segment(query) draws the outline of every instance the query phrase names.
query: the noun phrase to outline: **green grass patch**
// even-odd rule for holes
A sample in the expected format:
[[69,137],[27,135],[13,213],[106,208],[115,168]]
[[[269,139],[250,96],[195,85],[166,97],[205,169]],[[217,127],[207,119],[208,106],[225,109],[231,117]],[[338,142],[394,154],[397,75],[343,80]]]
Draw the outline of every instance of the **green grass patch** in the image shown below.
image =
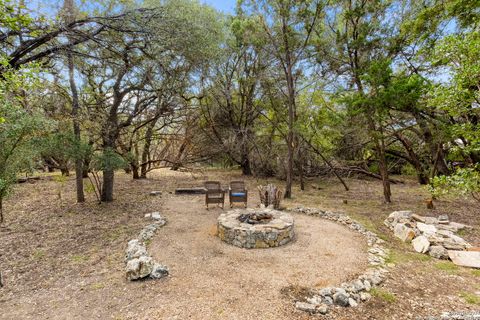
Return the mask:
[[475,294],[464,291],[460,293],[460,297],[464,299],[468,304],[479,305],[480,305],[480,296],[479,296]]
[[480,269],[474,269],[476,270],[472,270],[471,273],[475,276],[480,277]]
[[71,258],[71,260],[75,263],[83,263],[88,261],[89,259],[89,257],[85,255],[73,255]]
[[106,286],[102,283],[93,283],[90,287],[92,288],[90,289],[97,290],[102,289]]
[[392,249],[391,248],[389,255],[386,257],[385,262],[388,263],[400,264],[404,263],[413,262],[426,262],[431,261],[432,257],[428,255],[410,252],[403,252],[398,250]]
[[45,251],[44,251],[40,249],[35,251],[34,251],[33,255],[32,255],[35,260],[40,260],[44,258],[45,256]]
[[459,270],[458,266],[453,263],[454,262],[446,261],[441,261],[443,262],[438,262],[435,264],[435,268],[442,271],[446,272],[450,274],[454,274],[458,272]]
[[386,302],[390,303],[394,303],[396,300],[396,298],[394,294],[384,289],[378,288],[372,288],[370,292],[374,298],[375,297],[376,297],[385,301]]

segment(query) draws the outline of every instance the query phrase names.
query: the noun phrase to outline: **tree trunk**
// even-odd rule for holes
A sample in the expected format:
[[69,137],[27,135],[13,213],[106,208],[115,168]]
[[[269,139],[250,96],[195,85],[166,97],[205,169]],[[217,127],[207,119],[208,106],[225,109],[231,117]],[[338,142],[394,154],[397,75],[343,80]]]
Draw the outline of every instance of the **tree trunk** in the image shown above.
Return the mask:
[[[109,167],[103,169],[103,179],[101,197],[101,202],[109,202],[113,201],[114,176],[114,168],[107,168]],[[116,123],[115,119],[110,119],[107,123],[107,128],[108,128],[104,134],[103,143],[103,151],[110,150],[115,150],[115,144],[117,133],[118,128],[115,127]]]
[[70,174],[69,170],[67,166],[63,166],[63,164],[60,169],[62,176],[70,176]]
[[423,117],[423,116],[417,113],[414,113],[414,116],[422,132],[423,138],[427,145],[430,151],[432,162],[431,163],[434,167],[432,171],[435,172],[435,171],[442,175],[448,175],[450,172],[445,160],[445,156],[442,145],[439,143],[434,141],[434,138],[426,120]]
[[132,163],[131,166],[131,170],[133,177],[134,180],[140,179],[139,170],[139,168],[137,164]]
[[[74,75],[74,62],[72,54],[68,52],[68,60],[69,78],[70,86],[72,94],[72,108],[73,130],[76,144],[79,146],[81,142],[81,133],[79,121],[78,117],[79,105],[79,101],[77,89],[75,82]],[[77,202],[81,203],[85,202],[85,198],[83,184],[84,171],[83,168],[83,161],[82,157],[77,156],[75,160],[76,187]]]
[[148,127],[146,131],[145,138],[145,143],[144,148],[142,154],[142,160],[140,178],[145,179],[148,171],[148,162],[150,154],[150,148],[153,134],[153,130],[156,123],[154,120]]
[[400,140],[400,141],[409,155],[409,161],[414,167],[416,171],[417,175],[418,182],[422,185],[425,185],[429,183],[429,179],[423,168],[422,164],[419,158],[413,149],[412,143],[405,137],[400,133],[399,132],[394,135]]
[[0,223],[1,225],[4,221],[3,210],[3,197],[0,196]]
[[114,176],[114,170],[112,169],[107,169],[103,171],[103,184],[101,197],[101,201],[104,202],[112,202],[113,200],[113,196]]
[[242,174],[246,176],[248,176],[252,175],[251,165],[250,160],[248,149],[248,137],[245,137],[245,139],[242,139],[241,152],[241,162]]
[[[67,58],[69,78],[69,82],[72,95],[72,109],[71,114],[73,122],[73,129],[75,140],[77,147],[80,146],[81,140],[81,131],[78,117],[79,105],[79,101],[77,87],[76,87],[74,71],[75,70],[74,63],[74,59],[72,54],[69,50],[67,53]],[[83,169],[83,158],[78,156],[75,159],[76,188],[77,203],[85,202],[85,199],[83,185],[83,178],[84,174]],[[66,24],[73,22],[75,19],[75,4],[73,0],[65,0],[63,8],[64,19]]]

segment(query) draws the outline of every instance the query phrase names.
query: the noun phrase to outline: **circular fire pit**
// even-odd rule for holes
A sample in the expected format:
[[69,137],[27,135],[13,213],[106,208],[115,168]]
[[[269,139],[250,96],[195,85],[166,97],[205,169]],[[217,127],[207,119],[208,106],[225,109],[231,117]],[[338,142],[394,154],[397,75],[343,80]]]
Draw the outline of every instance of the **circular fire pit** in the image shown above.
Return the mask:
[[221,214],[218,219],[218,235],[221,240],[238,247],[247,248],[264,248],[281,246],[291,241],[294,237],[294,221],[292,216],[287,213],[271,209],[237,209]]

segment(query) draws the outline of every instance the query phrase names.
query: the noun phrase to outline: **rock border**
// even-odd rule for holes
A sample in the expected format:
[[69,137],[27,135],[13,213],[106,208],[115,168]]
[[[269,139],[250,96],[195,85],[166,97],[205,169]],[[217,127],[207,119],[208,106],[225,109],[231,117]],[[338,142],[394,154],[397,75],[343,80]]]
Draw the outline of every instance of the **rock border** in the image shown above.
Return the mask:
[[327,287],[320,289],[313,289],[311,297],[306,297],[306,302],[302,301],[295,301],[295,307],[300,310],[313,314],[327,314],[330,308],[334,306],[347,307],[357,307],[360,302],[368,301],[371,297],[370,292],[372,288],[380,285],[385,279],[389,272],[385,260],[390,251],[381,245],[386,242],[379,238],[377,234],[368,230],[359,223],[355,221],[345,214],[328,211],[324,211],[316,208],[307,208],[300,206],[287,211],[314,216],[342,224],[365,237],[367,241],[368,251],[368,260],[369,266],[366,271],[354,280],[349,282],[343,283],[336,287]]
[[129,241],[126,251],[125,260],[126,265],[125,270],[127,280],[133,281],[147,278],[158,279],[168,276],[169,272],[168,267],[155,262],[151,256],[147,253],[145,242],[151,239],[157,230],[165,225],[167,221],[158,211],[145,215],[145,218],[151,218],[154,222],[148,225],[141,230],[137,238]]
[[473,246],[457,234],[459,230],[472,229],[472,227],[464,224],[454,222],[449,220],[448,215],[440,215],[439,217],[425,216],[420,215],[409,211],[394,211],[384,220],[384,224],[393,232],[394,236],[407,243],[411,244],[416,252],[429,255],[433,258],[451,260],[454,264],[467,267],[480,268],[480,255]]

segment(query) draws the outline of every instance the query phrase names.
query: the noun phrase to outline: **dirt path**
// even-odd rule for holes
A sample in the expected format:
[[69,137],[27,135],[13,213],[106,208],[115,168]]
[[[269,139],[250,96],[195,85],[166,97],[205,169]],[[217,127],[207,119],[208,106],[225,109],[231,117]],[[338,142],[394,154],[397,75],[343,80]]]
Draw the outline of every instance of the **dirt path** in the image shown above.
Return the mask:
[[293,315],[292,300],[281,295],[281,290],[287,286],[302,287],[323,286],[341,283],[366,268],[366,252],[364,240],[343,226],[317,218],[300,215],[295,216],[297,237],[294,242],[279,248],[248,250],[234,247],[222,242],[214,235],[216,219],[223,210],[219,209],[204,210],[202,204],[203,197],[193,196],[172,196],[167,199],[163,211],[169,222],[156,236],[150,247],[150,253],[159,261],[169,266],[172,276],[162,283],[153,310],[146,315],[146,319],[291,319]]

